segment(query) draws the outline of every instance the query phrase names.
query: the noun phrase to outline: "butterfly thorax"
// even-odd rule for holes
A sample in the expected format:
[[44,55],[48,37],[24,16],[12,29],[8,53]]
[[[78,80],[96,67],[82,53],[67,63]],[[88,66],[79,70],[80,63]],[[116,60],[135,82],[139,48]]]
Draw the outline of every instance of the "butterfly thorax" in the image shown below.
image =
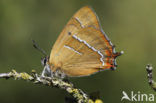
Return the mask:
[[49,63],[49,62],[48,60],[45,66],[45,67],[48,71],[47,74],[51,74],[47,76],[54,77],[65,78],[66,77],[65,73],[61,70],[61,67],[62,63],[61,62],[56,65],[52,64],[54,63]]

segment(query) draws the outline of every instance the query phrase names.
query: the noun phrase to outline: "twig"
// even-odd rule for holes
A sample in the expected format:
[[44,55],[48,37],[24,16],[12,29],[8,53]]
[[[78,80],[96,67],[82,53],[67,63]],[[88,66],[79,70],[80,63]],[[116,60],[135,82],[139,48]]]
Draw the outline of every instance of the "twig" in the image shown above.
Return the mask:
[[75,88],[71,82],[68,82],[63,80],[59,78],[53,77],[42,77],[35,72],[37,71],[32,70],[32,71],[31,75],[27,73],[24,72],[20,73],[19,73],[14,70],[10,71],[12,72],[6,73],[0,73],[0,78],[7,78],[5,79],[14,78],[15,80],[19,80],[20,79],[30,81],[36,84],[41,84],[54,87],[57,87],[61,89],[65,90],[70,94],[76,99],[78,103],[103,103],[102,100],[98,99],[94,101],[93,100],[89,98],[89,96],[80,89]]
[[153,68],[152,65],[148,64],[146,67],[147,72],[148,76],[148,80],[149,84],[153,89],[154,90],[156,91],[156,83],[153,79],[153,75],[152,72]]

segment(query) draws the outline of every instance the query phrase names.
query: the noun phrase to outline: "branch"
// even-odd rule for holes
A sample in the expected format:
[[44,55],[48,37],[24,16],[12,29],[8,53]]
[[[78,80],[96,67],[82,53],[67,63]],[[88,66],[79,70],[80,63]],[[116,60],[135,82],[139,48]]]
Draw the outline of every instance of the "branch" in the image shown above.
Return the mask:
[[59,78],[53,77],[41,77],[41,76],[37,74],[35,70],[32,70],[32,73],[30,74],[24,72],[20,73],[19,73],[14,70],[10,71],[12,72],[6,73],[0,73],[0,78],[7,78],[5,79],[14,78],[15,80],[19,80],[19,79],[28,81],[32,82],[36,84],[41,84],[45,85],[59,88],[65,90],[70,94],[76,99],[78,103],[103,103],[102,100],[98,99],[97,98],[94,102],[93,100],[89,98],[89,96],[80,89],[75,88],[73,84],[72,83],[68,81],[68,82],[63,80]]
[[153,88],[152,89],[156,91],[156,83],[153,79],[153,75],[152,72],[153,68],[152,65],[148,64],[146,67],[146,70],[148,75],[147,79],[148,78],[149,85]]

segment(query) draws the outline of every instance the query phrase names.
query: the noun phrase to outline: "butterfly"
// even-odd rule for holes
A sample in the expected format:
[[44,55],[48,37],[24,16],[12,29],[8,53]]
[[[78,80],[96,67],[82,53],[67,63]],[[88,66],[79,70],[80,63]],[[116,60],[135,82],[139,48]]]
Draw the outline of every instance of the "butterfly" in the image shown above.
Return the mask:
[[43,75],[52,72],[54,76],[55,75],[63,74],[69,77],[73,77],[86,76],[96,73],[100,71],[112,69],[116,69],[117,64],[116,63],[116,57],[122,54],[124,52],[117,52],[116,53],[115,48],[107,36],[102,29],[100,25],[99,20],[92,8],[88,6],[85,6],[78,10],[65,26],[63,30],[60,34],[53,47],[52,48],[51,52],[50,57],[44,59],[43,62],[44,66],[45,66],[44,70]]

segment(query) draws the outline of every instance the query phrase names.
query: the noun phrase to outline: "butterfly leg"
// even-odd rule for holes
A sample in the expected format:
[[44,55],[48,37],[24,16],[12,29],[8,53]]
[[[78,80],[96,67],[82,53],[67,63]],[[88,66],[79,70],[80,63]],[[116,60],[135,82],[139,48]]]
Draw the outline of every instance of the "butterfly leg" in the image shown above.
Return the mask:
[[48,76],[49,77],[53,77],[53,72],[51,70],[49,65],[47,65],[49,64],[45,65],[43,70],[41,74],[42,77]]
[[48,76],[49,77],[54,77],[63,79],[67,79],[67,77],[65,73],[60,70],[60,68],[58,68],[54,71],[51,70],[49,65],[47,63],[44,67],[44,68],[41,74],[42,77]]
[[66,74],[63,72],[58,68],[58,70],[57,68],[55,72],[53,72],[54,77],[62,78],[62,79],[66,78]]
[[49,65],[47,63],[44,67],[44,68],[41,74],[42,77],[48,76],[49,77],[54,77],[63,79],[67,77],[65,73],[62,72],[59,68],[54,71],[54,72],[51,70]]

